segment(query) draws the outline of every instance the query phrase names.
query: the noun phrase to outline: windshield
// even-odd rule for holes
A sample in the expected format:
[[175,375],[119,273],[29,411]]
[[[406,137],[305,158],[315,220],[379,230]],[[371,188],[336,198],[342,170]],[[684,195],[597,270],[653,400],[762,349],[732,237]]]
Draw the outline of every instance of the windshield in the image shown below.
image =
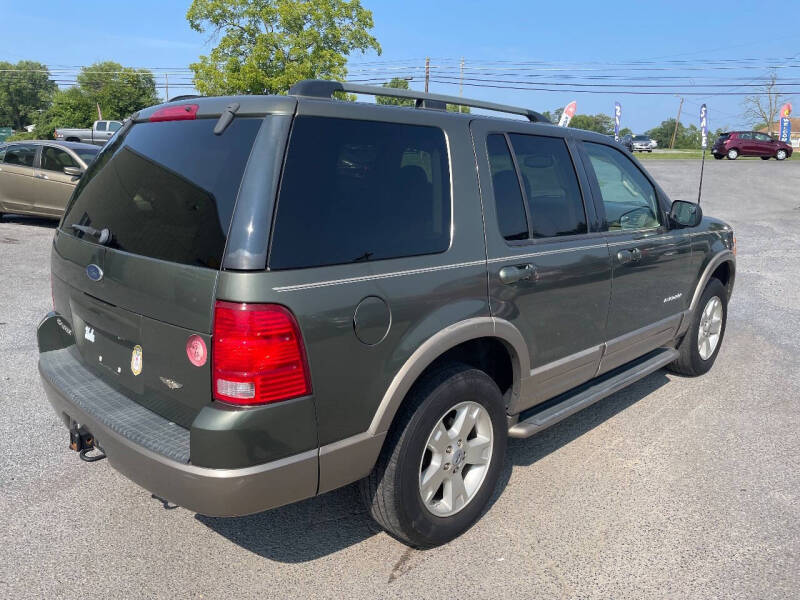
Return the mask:
[[647,136],[641,135],[637,135],[633,137],[633,141],[649,142],[650,140],[651,139]]
[[104,242],[108,247],[132,253],[183,264],[219,269],[242,175],[262,119],[242,118],[233,121],[223,135],[212,134],[216,119],[207,119],[136,124],[126,133],[110,142],[80,180],[63,221],[63,232],[94,243],[99,240],[91,231],[109,230],[111,238]]

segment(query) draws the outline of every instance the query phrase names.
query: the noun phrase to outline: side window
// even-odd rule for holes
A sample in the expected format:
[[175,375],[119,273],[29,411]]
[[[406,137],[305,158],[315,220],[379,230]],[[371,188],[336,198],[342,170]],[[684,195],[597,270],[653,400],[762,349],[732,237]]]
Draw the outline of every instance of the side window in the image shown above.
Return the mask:
[[769,136],[765,134],[761,133],[755,133],[754,136],[757,141],[766,142],[771,142],[772,138]]
[[753,134],[748,132],[744,132],[746,133],[741,133],[737,134],[737,138],[741,140],[752,140],[753,138]]
[[121,128],[121,123],[117,122],[109,122],[108,125],[108,130],[114,132],[115,132]]
[[7,164],[28,167],[33,167],[36,150],[36,146],[32,145],[18,144],[20,145],[11,145],[6,148],[6,155],[3,163]]
[[449,247],[451,224],[450,176],[446,141],[443,130],[433,127],[344,119],[302,116],[295,119],[284,169],[275,217],[269,264],[271,269],[286,269],[361,262],[442,252]]
[[611,147],[596,143],[584,142],[594,172],[598,182],[605,210],[607,223],[609,231],[631,229],[654,228],[660,226],[655,189],[632,161],[622,153]]
[[63,172],[64,167],[77,167],[78,165],[68,153],[58,148],[46,146],[42,148],[41,167],[44,170]]
[[504,135],[498,134],[487,135],[487,145],[498,224],[501,233],[506,240],[522,240],[528,238],[528,230],[527,219],[518,177],[514,167],[513,160]]
[[533,238],[541,238],[580,234],[588,232],[587,221],[578,179],[565,141],[561,138],[516,134],[510,134],[510,138],[517,164],[520,170],[527,200]]
[[96,131],[101,131],[103,132],[107,130],[107,124],[105,121],[101,121],[96,123]]

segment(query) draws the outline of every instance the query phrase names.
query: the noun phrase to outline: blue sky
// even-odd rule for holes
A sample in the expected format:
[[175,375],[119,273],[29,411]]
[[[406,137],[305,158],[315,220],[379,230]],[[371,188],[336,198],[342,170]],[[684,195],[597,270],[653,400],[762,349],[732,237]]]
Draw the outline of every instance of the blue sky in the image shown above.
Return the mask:
[[[790,33],[800,17],[800,5],[790,2],[771,4],[732,1],[721,3],[633,1],[601,2],[483,2],[464,0],[458,3],[410,0],[400,2],[361,0],[374,14],[375,34],[383,48],[383,54],[353,55],[351,78],[383,74],[391,67],[400,75],[413,74],[412,87],[422,88],[421,70],[428,55],[437,69],[457,70],[460,56],[476,78],[488,77],[486,69],[499,66],[493,61],[574,63],[577,74],[619,75],[619,69],[601,64],[631,61],[686,61],[656,75],[696,77],[736,79],[742,82],[759,82],[767,76],[764,69],[695,70],[710,61],[726,59],[762,59],[756,64],[766,64],[767,59],[795,57],[777,64],[797,64],[797,68],[779,68],[779,76],[800,83],[800,36]],[[209,36],[191,31],[184,16],[190,2],[139,0],[135,3],[86,0],[69,4],[47,0],[23,3],[0,0],[0,29],[3,39],[0,60],[34,59],[50,65],[73,67],[111,58],[127,66],[181,69],[210,49]],[[614,93],[597,94],[465,87],[465,95],[547,111],[577,99],[579,113],[611,113],[616,99],[623,105],[623,125],[641,132],[676,114],[679,99],[672,96],[637,96]],[[744,126],[740,96],[687,96],[681,122],[695,123],[701,102],[708,103],[710,128]],[[458,94],[458,85],[435,82],[430,91]],[[565,72],[540,74],[548,81],[557,81]],[[178,92],[178,74],[172,76],[171,96]],[[780,12],[784,13],[786,27],[778,26]],[[688,90],[690,80],[681,80],[682,90]],[[800,88],[787,86],[787,92]]]

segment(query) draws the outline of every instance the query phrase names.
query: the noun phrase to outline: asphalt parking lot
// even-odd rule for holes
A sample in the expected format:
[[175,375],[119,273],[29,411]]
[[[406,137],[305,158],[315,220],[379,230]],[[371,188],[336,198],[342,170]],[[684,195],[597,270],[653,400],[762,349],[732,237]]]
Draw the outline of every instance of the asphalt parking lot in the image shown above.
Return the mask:
[[[700,379],[686,379],[660,371],[529,440],[512,440],[495,502],[474,528],[447,546],[423,552],[411,550],[375,528],[350,487],[270,512],[239,519],[212,519],[164,504],[111,469],[107,463],[85,464],[67,449],[67,433],[45,399],[36,370],[35,326],[51,306],[48,255],[54,224],[36,219],[6,216],[0,223],[0,408],[0,594],[4,597],[89,598],[150,597],[367,598],[574,598],[787,598],[800,596],[800,172],[800,158],[787,161],[708,161],[702,203],[705,212],[731,222],[738,238],[738,273],[723,346],[714,370]],[[647,161],[646,166],[674,199],[696,199],[700,161]]]

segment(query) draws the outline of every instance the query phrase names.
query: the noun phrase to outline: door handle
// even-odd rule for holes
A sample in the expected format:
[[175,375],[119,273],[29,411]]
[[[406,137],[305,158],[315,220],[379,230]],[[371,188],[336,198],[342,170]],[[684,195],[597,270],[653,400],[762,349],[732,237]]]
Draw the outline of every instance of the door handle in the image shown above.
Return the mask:
[[630,250],[622,250],[617,253],[617,257],[618,261],[622,264],[626,264],[632,262],[638,262],[642,257],[641,249],[640,251],[638,248],[634,248]]
[[501,282],[507,285],[513,284],[519,281],[528,280],[532,279],[536,270],[534,266],[530,264],[519,266],[510,266],[504,267],[500,270],[499,275]]

